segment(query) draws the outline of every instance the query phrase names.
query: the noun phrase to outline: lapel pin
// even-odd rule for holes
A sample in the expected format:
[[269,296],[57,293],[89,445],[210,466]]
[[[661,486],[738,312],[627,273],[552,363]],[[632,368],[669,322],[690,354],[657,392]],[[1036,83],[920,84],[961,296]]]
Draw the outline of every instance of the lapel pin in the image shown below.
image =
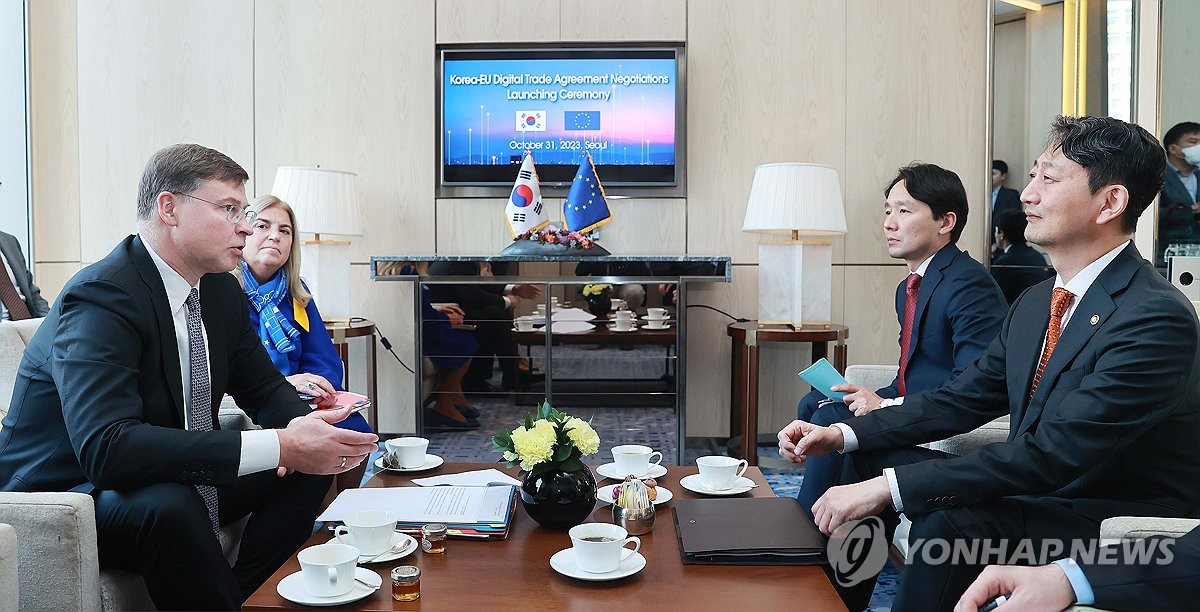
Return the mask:
[[1098,314],[1093,314],[1090,319],[1090,323],[1093,327],[1094,326],[1098,324],[1100,318]]

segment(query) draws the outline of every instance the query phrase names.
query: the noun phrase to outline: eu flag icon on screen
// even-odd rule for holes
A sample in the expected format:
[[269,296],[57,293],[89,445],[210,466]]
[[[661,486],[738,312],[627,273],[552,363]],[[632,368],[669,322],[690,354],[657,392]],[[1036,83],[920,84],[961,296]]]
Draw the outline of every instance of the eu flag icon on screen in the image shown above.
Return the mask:
[[563,226],[570,231],[587,232],[611,221],[611,216],[603,189],[596,174],[591,155],[587,153],[576,174],[562,209]]
[[600,129],[600,111],[564,111],[564,129],[567,131],[595,131]]

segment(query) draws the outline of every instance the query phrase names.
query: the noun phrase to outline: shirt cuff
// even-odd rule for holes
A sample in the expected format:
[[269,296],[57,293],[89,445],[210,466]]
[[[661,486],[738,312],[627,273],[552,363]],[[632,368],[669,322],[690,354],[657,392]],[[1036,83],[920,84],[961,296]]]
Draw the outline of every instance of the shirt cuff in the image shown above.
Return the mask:
[[896,512],[903,512],[903,505],[894,468],[884,468],[883,473],[888,483],[893,506]]
[[512,283],[508,284],[506,284],[504,288],[504,295],[511,295],[516,285]]
[[1068,558],[1053,561],[1053,564],[1059,566],[1067,578],[1075,594],[1075,601],[1077,605],[1092,605],[1094,602],[1094,592],[1086,576],[1074,559]]
[[261,429],[241,431],[241,448],[238,473],[238,477],[275,468],[279,466],[280,454],[280,445],[277,431],[273,429]]
[[859,446],[856,436],[851,428],[847,424],[840,422],[831,424],[842,432],[844,440],[844,444],[842,449],[837,452],[841,453],[852,452],[858,450]]

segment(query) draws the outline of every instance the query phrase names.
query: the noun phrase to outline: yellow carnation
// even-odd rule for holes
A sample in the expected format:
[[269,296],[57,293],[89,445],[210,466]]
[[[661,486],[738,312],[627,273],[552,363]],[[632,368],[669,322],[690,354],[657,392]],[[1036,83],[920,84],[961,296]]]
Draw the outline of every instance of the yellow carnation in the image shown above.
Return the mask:
[[598,452],[600,445],[599,436],[591,426],[585,421],[576,417],[570,417],[566,422],[567,433],[570,438],[583,455],[590,455]]
[[553,456],[556,435],[554,425],[545,420],[539,420],[534,423],[532,430],[520,427],[512,431],[512,439],[514,447],[520,461],[521,469],[528,471],[538,464],[550,460]]

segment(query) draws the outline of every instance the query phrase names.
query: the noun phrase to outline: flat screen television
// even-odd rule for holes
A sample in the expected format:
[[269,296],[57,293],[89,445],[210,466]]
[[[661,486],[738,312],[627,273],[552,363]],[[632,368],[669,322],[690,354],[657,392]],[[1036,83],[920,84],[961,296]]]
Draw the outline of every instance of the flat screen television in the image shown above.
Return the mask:
[[591,153],[601,183],[607,187],[680,187],[683,167],[684,101],[682,45],[555,47],[540,46],[487,48],[440,46],[439,127],[440,187],[512,185],[526,150],[532,153],[542,188],[568,187],[586,151]]

